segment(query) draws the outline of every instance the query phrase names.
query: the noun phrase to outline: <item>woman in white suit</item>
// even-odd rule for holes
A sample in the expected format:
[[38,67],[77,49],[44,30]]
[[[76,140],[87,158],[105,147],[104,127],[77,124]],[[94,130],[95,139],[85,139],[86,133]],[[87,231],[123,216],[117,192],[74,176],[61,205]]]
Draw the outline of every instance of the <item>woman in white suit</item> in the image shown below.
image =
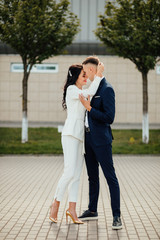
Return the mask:
[[78,219],[76,212],[76,206],[80,177],[84,160],[83,154],[84,128],[85,108],[81,103],[78,96],[82,93],[84,97],[93,96],[96,92],[100,83],[104,67],[101,62],[98,67],[96,76],[92,83],[90,84],[89,88],[82,90],[82,86],[87,84],[87,77],[83,69],[83,65],[73,65],[69,67],[67,78],[66,82],[64,87],[63,100],[62,104],[64,109],[67,109],[67,117],[62,133],[62,144],[64,156],[64,171],[58,183],[54,198],[54,201],[51,207],[50,217],[49,217],[51,221],[57,223],[57,218],[59,206],[65,192],[68,186],[68,193],[69,207],[66,213],[66,220],[68,220],[68,216],[70,216],[74,223],[80,224],[84,223]]

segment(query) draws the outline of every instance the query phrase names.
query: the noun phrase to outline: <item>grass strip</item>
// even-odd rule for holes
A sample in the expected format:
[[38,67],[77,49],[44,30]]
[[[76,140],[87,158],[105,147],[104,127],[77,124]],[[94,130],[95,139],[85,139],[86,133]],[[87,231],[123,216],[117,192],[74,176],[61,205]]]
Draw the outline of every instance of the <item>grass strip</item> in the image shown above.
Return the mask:
[[[28,135],[29,133],[29,141],[23,145],[21,142],[21,128],[0,128],[0,154],[59,154],[63,154],[61,143],[61,134],[57,132],[57,128],[29,128]],[[160,154],[160,130],[150,130],[150,139],[149,144],[142,144],[142,130],[113,130],[114,141],[112,145],[113,147],[113,154]]]

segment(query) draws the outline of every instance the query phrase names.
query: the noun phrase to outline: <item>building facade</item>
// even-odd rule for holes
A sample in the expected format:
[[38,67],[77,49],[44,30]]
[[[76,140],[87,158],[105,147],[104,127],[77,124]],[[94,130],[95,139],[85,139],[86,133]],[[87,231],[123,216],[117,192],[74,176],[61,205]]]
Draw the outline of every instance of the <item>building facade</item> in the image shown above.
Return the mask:
[[[53,57],[44,61],[44,64],[50,64],[54,68],[55,66],[55,71],[51,72],[43,67],[42,66],[38,72],[38,67],[30,74],[28,85],[28,117],[29,121],[48,122],[54,122],[63,123],[66,117],[66,113],[62,108],[62,104],[63,86],[67,75],[68,67],[74,63],[81,63],[89,55],[96,54],[105,65],[105,69],[104,74],[106,78],[113,86],[116,94],[116,114],[115,123],[142,123],[142,78],[141,73],[136,69],[134,64],[130,61],[110,54],[110,51],[97,40],[93,32],[96,29],[98,21],[98,15],[104,11],[105,0],[71,0],[71,10],[79,16],[81,23],[81,31],[76,37],[72,45],[67,47],[66,50],[67,54]],[[22,80],[23,74],[20,69],[21,59],[19,55],[12,49],[3,43],[0,43],[0,121],[21,121],[22,117]],[[160,123],[160,75],[159,66],[157,66],[155,70],[150,71],[148,77],[149,109],[149,123]]]

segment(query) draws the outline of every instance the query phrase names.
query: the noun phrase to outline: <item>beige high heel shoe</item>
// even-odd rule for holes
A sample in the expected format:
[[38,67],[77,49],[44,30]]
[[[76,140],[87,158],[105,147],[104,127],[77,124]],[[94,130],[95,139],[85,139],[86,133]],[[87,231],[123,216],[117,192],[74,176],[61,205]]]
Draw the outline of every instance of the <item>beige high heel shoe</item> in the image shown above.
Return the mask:
[[[49,218],[52,222],[57,223],[58,222],[57,218],[53,218],[50,216]],[[52,209],[52,205],[51,204],[50,209]],[[51,210],[50,213],[51,215]]]
[[57,218],[55,218],[49,217],[49,218],[52,222],[57,223],[58,222]]
[[68,224],[68,216],[71,218],[74,224],[83,224],[85,223],[80,220],[76,221],[73,217],[72,214],[68,211],[70,210],[66,210],[66,221]]

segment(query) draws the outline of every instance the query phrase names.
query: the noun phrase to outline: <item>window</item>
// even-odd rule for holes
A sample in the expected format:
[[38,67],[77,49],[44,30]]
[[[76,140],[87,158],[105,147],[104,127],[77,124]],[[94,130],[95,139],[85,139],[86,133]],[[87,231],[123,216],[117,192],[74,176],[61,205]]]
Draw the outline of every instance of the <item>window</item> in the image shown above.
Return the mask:
[[[42,63],[44,64],[37,64],[33,65],[32,69],[31,70],[32,73],[57,73],[58,71],[58,64],[46,63]],[[21,63],[11,63],[11,72],[23,72],[23,64]]]
[[160,72],[160,65],[157,65],[156,68],[156,72],[159,76]]

